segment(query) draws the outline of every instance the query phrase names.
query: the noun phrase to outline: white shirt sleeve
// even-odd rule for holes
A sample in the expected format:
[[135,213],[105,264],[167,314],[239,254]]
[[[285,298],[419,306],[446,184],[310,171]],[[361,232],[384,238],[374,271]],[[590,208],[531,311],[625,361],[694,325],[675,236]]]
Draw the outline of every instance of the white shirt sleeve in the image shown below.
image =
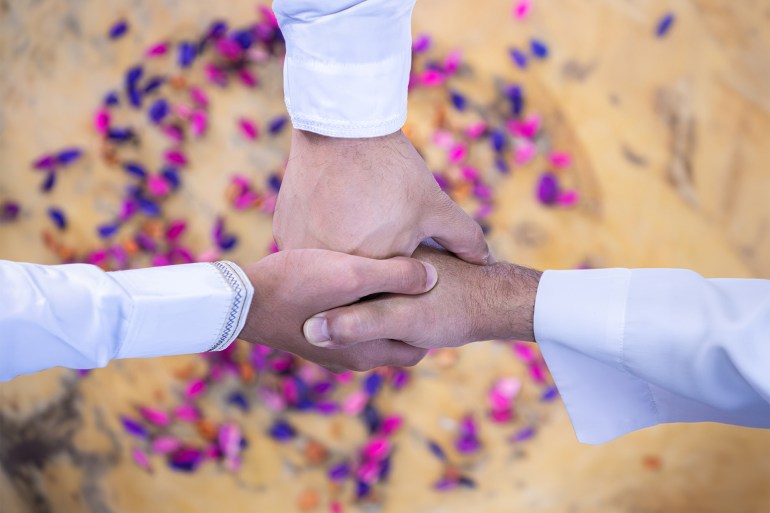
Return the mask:
[[85,369],[105,366],[111,359],[160,356],[220,350],[228,346],[242,330],[253,295],[253,287],[241,269],[231,262],[200,263],[106,273],[95,266],[80,264],[50,266],[0,261],[0,382],[17,376],[56,366]]
[[706,279],[691,271],[670,269],[608,269],[604,270],[547,271],[543,274],[538,290],[535,309],[535,336],[562,396],[579,440],[585,443],[602,443],[638,429],[663,423],[711,421],[753,427],[770,428],[770,280],[732,279]]
[[411,16],[415,0],[274,0],[273,8],[286,42],[287,51],[284,66],[284,92],[286,105],[294,128],[334,137],[372,137],[390,134],[400,129],[405,122],[407,109],[407,92],[411,63]]

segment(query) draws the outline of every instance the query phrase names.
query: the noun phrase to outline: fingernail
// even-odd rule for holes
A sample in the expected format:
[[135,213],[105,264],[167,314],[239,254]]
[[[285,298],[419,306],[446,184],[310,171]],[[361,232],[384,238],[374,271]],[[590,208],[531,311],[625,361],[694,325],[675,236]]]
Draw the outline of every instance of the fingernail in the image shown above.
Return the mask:
[[315,316],[305,321],[303,328],[303,332],[307,341],[311,344],[321,347],[328,347],[330,340],[327,319],[322,316]]
[[433,265],[426,262],[422,262],[426,270],[426,292],[431,290],[435,286],[437,282],[437,271]]

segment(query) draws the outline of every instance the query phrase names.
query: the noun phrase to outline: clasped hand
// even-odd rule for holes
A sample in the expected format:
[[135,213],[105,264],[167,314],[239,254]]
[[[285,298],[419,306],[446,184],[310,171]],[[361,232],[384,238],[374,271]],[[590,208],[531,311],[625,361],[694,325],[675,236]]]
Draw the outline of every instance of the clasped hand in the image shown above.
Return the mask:
[[[289,351],[335,371],[351,369],[361,371],[384,365],[410,366],[421,360],[427,349],[510,335],[512,328],[527,334],[527,326],[511,327],[511,304],[486,289],[512,268],[494,263],[480,227],[441,190],[419,154],[401,132],[373,139],[336,139],[294,130],[290,155],[278,200],[272,231],[281,251],[245,269],[255,286],[255,297],[241,338]],[[456,256],[418,245],[431,238]],[[506,279],[493,288],[507,293]]]

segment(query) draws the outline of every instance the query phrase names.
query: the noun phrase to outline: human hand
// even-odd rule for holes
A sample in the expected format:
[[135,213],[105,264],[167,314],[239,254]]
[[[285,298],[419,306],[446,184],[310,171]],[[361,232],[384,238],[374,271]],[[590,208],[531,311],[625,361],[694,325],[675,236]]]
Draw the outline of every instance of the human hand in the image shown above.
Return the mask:
[[311,315],[332,308],[357,302],[361,298],[375,293],[420,294],[430,290],[436,283],[436,271],[433,266],[411,258],[399,257],[386,260],[375,260],[319,249],[305,249],[279,252],[264,258],[255,264],[242,268],[256,289],[245,325],[238,337],[249,342],[258,343],[293,353],[336,372],[347,370],[365,371],[380,366],[411,366],[420,361],[427,351],[394,341],[386,341],[382,343],[364,343],[345,351],[335,351],[319,348],[307,343],[303,334],[303,323]]
[[481,266],[466,263],[448,254],[422,245],[413,256],[434,265],[438,272],[438,283],[430,292],[418,296],[390,295],[321,313],[309,319],[304,326],[308,342],[319,347],[348,350],[375,340],[399,340],[411,345],[427,349],[462,345],[472,341],[498,339],[534,340],[533,327],[534,307],[540,272],[506,263]]
[[274,237],[280,249],[321,248],[374,258],[385,258],[398,255],[411,255],[423,239],[431,238],[462,259],[475,264],[491,263],[491,258],[481,227],[442,191],[421,157],[401,131],[387,136],[363,139],[332,138],[294,129],[290,155],[279,194],[273,222]]

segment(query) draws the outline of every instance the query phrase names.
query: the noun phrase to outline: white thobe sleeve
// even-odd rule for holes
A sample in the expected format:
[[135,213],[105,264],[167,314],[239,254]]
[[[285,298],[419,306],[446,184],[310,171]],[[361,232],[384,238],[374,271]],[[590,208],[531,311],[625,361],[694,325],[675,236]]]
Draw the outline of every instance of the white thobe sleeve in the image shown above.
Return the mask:
[[549,271],[543,274],[538,290],[535,309],[535,336],[562,396],[579,440],[586,443],[602,443],[637,429],[664,423],[711,421],[753,427],[770,427],[770,280],[750,279],[706,279],[692,271],[671,269],[607,269],[601,270]]
[[372,137],[390,134],[400,129],[405,122],[407,109],[407,93],[411,63],[411,16],[415,0],[274,0],[273,8],[286,42],[286,57],[284,65],[284,97],[294,128],[334,137]]
[[105,272],[95,266],[82,264],[47,266],[0,260],[0,381],[56,366],[85,369],[105,366],[111,359],[173,355],[220,350],[228,346],[242,330],[253,295],[253,287],[241,269],[231,262],[200,263],[115,272]]

